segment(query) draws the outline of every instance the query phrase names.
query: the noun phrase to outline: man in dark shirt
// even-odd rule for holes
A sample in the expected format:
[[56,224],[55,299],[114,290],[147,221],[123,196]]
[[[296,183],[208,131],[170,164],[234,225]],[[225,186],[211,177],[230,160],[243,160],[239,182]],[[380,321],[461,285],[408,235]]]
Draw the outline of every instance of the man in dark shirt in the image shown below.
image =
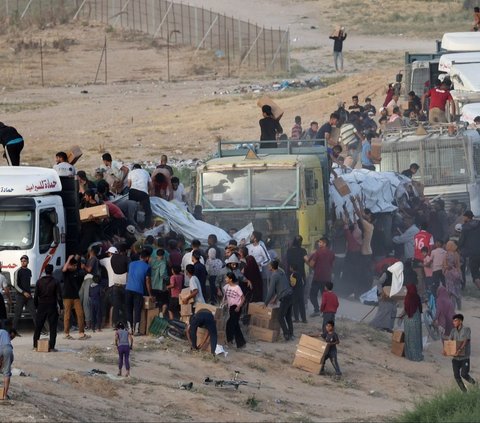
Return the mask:
[[200,310],[191,316],[189,325],[187,325],[186,331],[187,337],[191,344],[192,349],[196,350],[202,348],[204,345],[198,346],[197,343],[197,330],[199,327],[204,328],[208,331],[210,340],[211,352],[213,356],[215,353],[217,342],[217,332],[216,323],[212,313],[207,310]]
[[412,163],[409,168],[401,172],[401,174],[411,179],[417,172],[419,169],[419,165],[415,163]]
[[17,329],[19,319],[25,306],[35,323],[36,317],[35,307],[31,293],[31,283],[32,273],[28,266],[29,261],[28,256],[24,255],[20,258],[21,266],[14,274],[14,286],[16,290],[16,295],[15,314],[12,328]]
[[24,142],[23,138],[14,127],[7,126],[2,122],[0,122],[0,142],[4,148],[4,156],[7,160],[9,166],[20,166],[20,154],[24,146]]
[[70,322],[72,307],[75,311],[79,330],[79,336],[81,340],[86,336],[84,332],[85,330],[85,325],[84,314],[79,295],[79,291],[83,280],[84,274],[79,268],[78,263],[74,256],[70,255],[62,269],[63,275],[63,295],[64,317],[64,327],[65,339],[73,339],[70,334]]
[[[321,140],[325,140],[325,145],[329,144],[333,128],[338,124],[339,118],[338,114],[334,112],[330,116],[329,121],[322,125],[318,131],[316,137],[316,139]],[[316,145],[320,145],[322,143],[318,142],[313,143]]]
[[360,116],[363,112],[364,114],[364,107],[359,104],[359,100],[357,95],[353,95],[355,96],[352,96],[352,103],[353,103],[349,108],[348,107],[349,111],[351,117],[354,113],[355,114],[358,116]]
[[259,122],[260,127],[261,131],[260,141],[271,141],[269,142],[262,142],[261,145],[262,148],[277,148],[277,137],[283,133],[283,129],[280,124],[278,119],[275,119],[272,112],[271,106],[267,105],[263,105],[262,110],[263,118]]
[[[343,52],[342,54],[343,47],[343,43],[348,35],[344,31],[343,26],[337,33],[329,37],[330,39],[334,40],[333,52],[335,69],[337,71],[343,72]],[[340,68],[339,70],[338,62],[340,62]]]
[[167,169],[170,174],[170,176],[173,176],[174,172],[173,173],[173,168],[169,165],[167,164],[168,160],[168,158],[167,156],[163,154],[160,159],[160,163],[157,167],[157,169]]
[[[194,274],[199,280],[204,298],[207,303],[209,302],[206,287],[207,273],[205,265],[201,263],[200,258],[201,258],[201,254],[200,250],[194,250],[192,253],[192,262],[194,266]],[[210,293],[214,295],[216,293]]]
[[36,350],[41,330],[48,318],[50,335],[49,340],[49,351],[55,351],[55,347],[57,334],[57,327],[59,314],[58,313],[57,305],[63,311],[63,306],[61,290],[59,282],[52,276],[53,270],[53,265],[50,264],[46,266],[45,271],[46,276],[41,277],[37,282],[35,290],[34,302],[37,310],[35,329],[33,340],[33,346]]

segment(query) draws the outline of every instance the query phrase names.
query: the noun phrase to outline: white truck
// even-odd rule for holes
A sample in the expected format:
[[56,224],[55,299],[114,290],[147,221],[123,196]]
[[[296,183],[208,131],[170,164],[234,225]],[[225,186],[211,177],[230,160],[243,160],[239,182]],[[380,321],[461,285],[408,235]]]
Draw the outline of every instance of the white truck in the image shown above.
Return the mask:
[[78,189],[77,180],[73,177],[60,177],[54,169],[35,167],[0,167],[0,252],[1,272],[13,286],[14,274],[20,265],[20,257],[26,254],[29,258],[29,267],[32,272],[32,286],[37,281],[48,264],[52,264],[57,271],[61,270],[67,254],[71,252],[78,241],[80,224],[79,218]]

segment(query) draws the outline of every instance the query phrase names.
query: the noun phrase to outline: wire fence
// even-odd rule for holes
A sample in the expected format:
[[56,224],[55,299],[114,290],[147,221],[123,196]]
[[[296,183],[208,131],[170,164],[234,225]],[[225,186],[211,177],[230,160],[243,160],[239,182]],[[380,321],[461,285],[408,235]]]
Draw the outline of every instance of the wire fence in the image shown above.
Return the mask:
[[120,28],[149,34],[152,38],[165,40],[169,45],[187,45],[193,47],[193,56],[197,55],[199,51],[209,49],[214,51],[217,58],[224,58],[230,63],[233,69],[253,69],[267,73],[290,72],[289,30],[267,28],[205,9],[165,0],[0,0],[0,22],[15,23],[35,19],[41,22],[57,22],[64,23],[77,19],[101,22],[114,28]]

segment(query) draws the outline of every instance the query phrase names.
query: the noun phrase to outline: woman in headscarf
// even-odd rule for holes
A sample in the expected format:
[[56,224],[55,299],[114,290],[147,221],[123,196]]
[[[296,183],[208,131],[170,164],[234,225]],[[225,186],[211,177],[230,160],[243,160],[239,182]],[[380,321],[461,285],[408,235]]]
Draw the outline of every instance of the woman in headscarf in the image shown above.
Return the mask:
[[458,309],[461,310],[461,300],[462,278],[460,263],[460,256],[457,250],[458,248],[455,241],[447,241],[445,248],[447,252],[443,265],[443,271],[445,279],[446,288],[452,299],[456,304]]
[[442,285],[440,285],[437,290],[435,324],[443,329],[443,334],[448,336],[453,328],[452,322],[452,318],[455,313],[455,308],[454,303],[450,297],[448,292],[446,288]]
[[369,324],[372,327],[390,332],[392,333],[397,313],[397,301],[389,297],[383,290],[384,287],[391,287],[392,283],[392,273],[388,269],[389,265],[384,265],[383,272],[378,280],[377,288],[378,304],[377,312],[375,316]]
[[245,265],[242,271],[243,275],[247,282],[248,287],[251,289],[251,297],[248,302],[259,302],[263,301],[263,283],[261,274],[257,263],[252,255],[247,255],[245,258]]
[[408,360],[415,361],[421,361],[424,359],[422,351],[423,350],[422,329],[421,315],[422,311],[422,304],[415,285],[410,283],[406,286],[407,290],[407,293],[404,300],[404,311],[401,316],[404,321],[405,345],[405,356]]

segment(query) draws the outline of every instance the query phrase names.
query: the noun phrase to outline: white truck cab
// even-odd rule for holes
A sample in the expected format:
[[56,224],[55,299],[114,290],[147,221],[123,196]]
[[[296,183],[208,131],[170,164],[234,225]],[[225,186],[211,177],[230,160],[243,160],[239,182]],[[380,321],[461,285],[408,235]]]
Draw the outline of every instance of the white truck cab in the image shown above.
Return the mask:
[[65,193],[62,189],[62,183],[75,193],[76,183],[74,178],[60,178],[56,171],[52,169],[35,167],[0,167],[0,252],[1,272],[12,285],[14,274],[20,265],[20,257],[26,254],[29,258],[29,267],[32,272],[32,285],[34,285],[43,272],[47,264],[52,264],[55,270],[61,269],[65,261],[67,250],[67,213],[65,207],[71,205],[75,208],[71,214],[74,218],[74,225],[78,224],[78,216],[76,220],[74,211],[78,215],[77,199],[70,195],[70,204],[65,204]]

